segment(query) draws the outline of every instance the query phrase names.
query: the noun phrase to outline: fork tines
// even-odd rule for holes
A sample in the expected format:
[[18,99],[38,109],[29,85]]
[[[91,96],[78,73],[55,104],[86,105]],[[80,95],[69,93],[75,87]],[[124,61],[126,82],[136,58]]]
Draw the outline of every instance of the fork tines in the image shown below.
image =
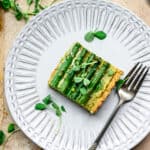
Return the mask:
[[133,90],[131,91],[137,92],[141,85],[145,77],[149,70],[149,67],[148,67],[144,65],[139,62],[135,64],[135,65],[127,75],[126,78],[125,76],[126,81],[124,85],[128,87],[128,90]]

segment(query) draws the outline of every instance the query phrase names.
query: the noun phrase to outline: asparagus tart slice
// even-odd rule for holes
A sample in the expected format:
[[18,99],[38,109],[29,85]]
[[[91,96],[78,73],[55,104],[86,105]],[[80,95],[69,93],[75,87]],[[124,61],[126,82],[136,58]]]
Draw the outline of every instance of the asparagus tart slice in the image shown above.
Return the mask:
[[116,83],[119,79],[123,72],[119,69],[111,64],[100,57],[91,52],[85,48],[79,43],[75,43],[66,53],[64,57],[62,58],[57,66],[51,74],[50,78],[48,82],[49,86],[62,94],[68,98],[72,101],[78,104],[87,110],[91,113],[95,113],[102,104],[106,99],[109,94],[114,87]]

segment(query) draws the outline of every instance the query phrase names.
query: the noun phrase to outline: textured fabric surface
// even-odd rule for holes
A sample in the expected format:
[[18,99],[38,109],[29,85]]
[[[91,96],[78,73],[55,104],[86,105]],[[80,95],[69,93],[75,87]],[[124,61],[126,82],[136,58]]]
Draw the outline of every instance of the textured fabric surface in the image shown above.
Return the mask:
[[[10,12],[4,13],[1,9],[0,11],[0,129],[7,130],[7,126],[12,120],[11,118],[8,110],[5,103],[4,93],[3,86],[4,86],[3,81],[4,75],[3,77],[4,65],[7,54],[13,43],[14,42],[17,35],[21,30],[24,27],[25,23],[24,21],[19,21],[21,22],[16,21],[16,20],[13,15],[9,13]],[[148,14],[150,14],[150,3],[148,3],[148,0],[134,0],[134,2],[130,0],[111,0],[114,2],[131,10],[138,16],[144,20],[149,26],[150,24],[150,18]],[[22,132],[17,132],[10,140],[6,146],[6,150],[38,150],[41,148],[39,148],[27,138],[25,136]],[[149,135],[137,146],[133,149],[136,150],[149,150],[150,144],[150,135]],[[19,0],[20,3],[22,8],[26,8],[25,1],[26,0]],[[48,0],[44,0],[42,1],[46,3],[44,4],[51,2]]]

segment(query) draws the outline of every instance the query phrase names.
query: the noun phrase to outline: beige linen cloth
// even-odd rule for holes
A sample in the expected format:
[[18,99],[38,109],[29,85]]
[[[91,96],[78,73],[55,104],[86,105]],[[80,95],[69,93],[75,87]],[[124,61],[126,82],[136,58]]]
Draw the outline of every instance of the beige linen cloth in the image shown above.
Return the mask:
[[[13,15],[8,12],[7,13],[0,10],[0,130],[3,129],[1,130],[7,131],[7,127],[10,122],[12,122],[10,115],[5,103],[4,93],[3,86],[4,88],[4,84],[3,77],[4,79],[3,73],[4,69],[4,65],[6,58],[7,54],[13,43],[14,42],[17,35],[22,29],[24,27],[25,23],[24,21],[16,21],[16,20]],[[150,25],[150,4],[148,4],[146,0],[111,0],[131,10],[141,18],[148,24]],[[40,150],[40,148],[30,141],[22,132],[18,132],[10,139],[6,146],[5,150]],[[134,150],[150,150],[150,134],[144,141],[137,146]],[[18,0],[18,1],[23,9],[26,9],[26,0]],[[43,0],[42,2],[49,4],[51,0]]]

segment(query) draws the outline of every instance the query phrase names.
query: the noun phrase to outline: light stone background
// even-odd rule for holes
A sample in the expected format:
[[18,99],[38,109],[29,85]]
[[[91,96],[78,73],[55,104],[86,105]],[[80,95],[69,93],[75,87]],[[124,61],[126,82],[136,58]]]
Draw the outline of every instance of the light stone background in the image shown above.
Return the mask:
[[[7,108],[5,104],[5,101],[3,87],[3,77],[4,79],[3,70],[5,61],[8,51],[11,47],[17,35],[21,30],[24,27],[25,23],[24,21],[16,21],[16,20],[13,15],[9,13],[10,12],[4,13],[0,8],[0,129],[7,131],[7,126],[12,120],[9,113],[8,114]],[[111,0],[114,2],[131,10],[132,11],[138,16],[144,20],[149,26],[150,24],[150,4],[149,0]],[[40,148],[30,141],[21,131],[12,136],[7,145],[5,150],[40,150]],[[133,149],[134,150],[150,150],[150,133],[140,144]],[[26,3],[25,5],[26,0],[18,0],[18,1],[23,9],[26,9]],[[44,0],[42,1],[48,4],[49,4],[51,0]]]

